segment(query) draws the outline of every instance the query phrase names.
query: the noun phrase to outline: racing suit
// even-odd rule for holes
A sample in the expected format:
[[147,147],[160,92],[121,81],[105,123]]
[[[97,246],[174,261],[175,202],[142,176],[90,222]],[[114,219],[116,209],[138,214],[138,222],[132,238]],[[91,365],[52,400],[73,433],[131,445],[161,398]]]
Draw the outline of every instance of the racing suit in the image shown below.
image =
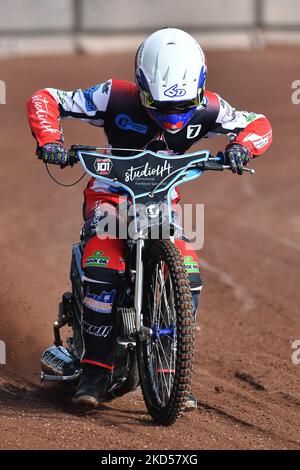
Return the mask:
[[[195,143],[201,139],[226,134],[229,138],[229,144],[241,144],[249,149],[252,158],[260,155],[268,148],[272,140],[272,132],[270,124],[265,116],[253,112],[237,111],[215,92],[206,91],[204,99],[204,107],[197,109],[188,125],[175,134],[163,131],[149,115],[146,108],[142,105],[138,88],[134,83],[117,80],[110,80],[90,88],[69,91],[47,88],[36,92],[28,101],[28,118],[32,133],[37,142],[38,149],[49,142],[63,143],[63,136],[59,119],[76,118],[85,121],[94,126],[103,127],[107,141],[107,147],[116,148],[156,150],[155,144],[159,143],[175,154],[183,154]],[[118,205],[122,196],[106,184],[92,178],[84,192],[85,247],[82,262],[84,274],[84,293],[82,326],[84,343],[82,363],[97,365],[106,369],[112,370],[114,366],[117,326],[117,309],[122,293],[122,277],[125,267],[125,245],[122,240],[109,236],[99,239],[95,232],[95,228],[99,219],[99,209],[118,219]],[[194,312],[197,307],[198,296],[202,286],[197,255],[187,242],[179,239],[176,243],[185,258],[191,262],[188,270],[192,288]],[[180,195],[175,191],[173,195],[174,204],[178,202]]]

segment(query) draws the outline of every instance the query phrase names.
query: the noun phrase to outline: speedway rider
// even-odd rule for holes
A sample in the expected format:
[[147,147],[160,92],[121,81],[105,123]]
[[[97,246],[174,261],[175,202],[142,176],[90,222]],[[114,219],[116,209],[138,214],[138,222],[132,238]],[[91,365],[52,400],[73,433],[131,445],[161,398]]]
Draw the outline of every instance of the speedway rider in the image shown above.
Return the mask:
[[[70,91],[48,88],[36,92],[28,101],[28,118],[33,135],[37,142],[37,156],[44,162],[64,166],[68,164],[69,153],[65,148],[60,119],[76,118],[98,127],[103,127],[110,148],[169,150],[176,154],[182,154],[200,139],[225,134],[230,138],[225,151],[226,161],[233,173],[242,174],[243,168],[251,159],[264,153],[272,141],[271,125],[265,116],[253,112],[237,111],[216,93],[205,89],[207,67],[204,52],[196,40],[184,31],[173,28],[165,28],[152,33],[137,50],[135,65],[135,83],[112,79],[89,88]],[[118,206],[121,196],[108,186],[92,178],[84,192],[84,226],[85,246],[82,264],[84,275],[83,329],[84,351],[81,359],[83,373],[73,399],[74,403],[96,405],[102,400],[111,380],[116,344],[116,313],[122,290],[122,274],[124,270],[124,241],[114,238],[98,239],[95,228],[99,211],[106,211],[113,217],[118,217]],[[189,273],[192,288],[194,313],[196,312],[201,283],[197,255],[184,240],[175,240],[183,255],[194,258],[193,272]],[[175,204],[180,198],[178,193],[173,195]],[[109,328],[96,328],[104,325]]]

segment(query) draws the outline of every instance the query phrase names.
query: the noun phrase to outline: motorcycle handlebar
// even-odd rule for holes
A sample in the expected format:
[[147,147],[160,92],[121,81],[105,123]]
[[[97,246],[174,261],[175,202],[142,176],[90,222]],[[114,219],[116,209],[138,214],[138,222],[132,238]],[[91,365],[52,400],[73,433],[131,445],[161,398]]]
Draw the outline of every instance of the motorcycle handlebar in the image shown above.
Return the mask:
[[79,158],[77,154],[78,151],[93,151],[97,150],[97,147],[93,146],[81,145],[77,144],[73,144],[69,150],[68,152],[69,154],[68,165],[71,166],[79,162]]
[[[190,168],[196,168],[202,171],[222,171],[231,169],[229,165],[224,165],[225,161],[225,156],[223,152],[218,152],[217,156],[210,155],[208,160],[206,161],[196,163]],[[79,162],[79,158],[77,154],[78,151],[96,151],[98,147],[92,146],[73,144],[69,151],[69,165],[73,166],[74,164]],[[255,173],[255,170],[250,168],[244,167],[243,171],[253,174]]]
[[[217,156],[210,155],[208,161],[196,163],[194,166],[202,171],[208,171],[206,170],[214,171],[218,171],[231,170],[230,166],[224,164],[226,160],[225,156],[223,152],[218,152]],[[250,174],[255,174],[255,169],[245,167],[244,166],[242,171],[247,172]]]

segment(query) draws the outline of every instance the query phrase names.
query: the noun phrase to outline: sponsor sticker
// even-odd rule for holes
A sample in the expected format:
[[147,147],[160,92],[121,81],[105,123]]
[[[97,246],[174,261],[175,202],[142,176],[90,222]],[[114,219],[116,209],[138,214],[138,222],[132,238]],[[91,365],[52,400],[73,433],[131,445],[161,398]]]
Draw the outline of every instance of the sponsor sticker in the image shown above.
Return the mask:
[[148,217],[151,219],[157,218],[160,214],[160,205],[155,203],[154,203],[151,202],[146,204],[146,208]]
[[194,261],[193,257],[191,256],[185,256],[184,258],[184,262],[186,269],[188,273],[198,273],[200,272],[198,262]]
[[67,96],[67,92],[63,90],[58,90],[57,92],[59,99],[62,104],[66,104],[65,103]]
[[88,289],[85,297],[83,301],[83,303],[85,306],[98,313],[103,313],[110,314],[112,310],[112,307],[114,299],[116,294],[116,290],[114,288],[111,292],[104,291],[99,295],[90,293]]
[[186,92],[184,89],[180,88],[179,89],[177,83],[169,88],[164,92],[164,95],[170,98],[182,97],[183,96],[187,93]]
[[138,167],[131,166],[125,173],[125,182],[134,181],[137,179],[150,179],[156,176],[161,176],[161,177],[170,175],[172,169],[172,165],[170,164],[168,160],[165,160],[163,164],[159,164],[155,167],[150,166],[149,162],[146,162],[146,164]]
[[252,112],[251,113],[245,112],[244,111],[243,115],[245,118],[247,122],[248,123],[252,122],[256,117],[256,113]]
[[82,328],[86,333],[94,336],[106,338],[110,333],[112,330],[112,326],[103,325],[99,326],[93,325],[84,320],[82,322]]
[[98,85],[91,87],[88,89],[81,90],[84,96],[86,108],[86,110],[89,112],[98,110],[93,100],[93,94],[99,89],[100,85],[99,83]]
[[147,125],[142,124],[134,122],[131,118],[131,117],[125,114],[118,114],[115,119],[115,122],[117,126],[118,127],[122,130],[127,131],[134,131],[139,133],[146,134],[148,127]]
[[104,176],[110,174],[113,164],[110,158],[97,158],[95,161],[94,166],[95,170],[99,175]]
[[109,256],[104,256],[104,253],[101,251],[95,251],[93,255],[89,257],[87,257],[85,265],[86,267],[91,266],[100,267],[107,266],[108,262],[109,262],[110,258]]

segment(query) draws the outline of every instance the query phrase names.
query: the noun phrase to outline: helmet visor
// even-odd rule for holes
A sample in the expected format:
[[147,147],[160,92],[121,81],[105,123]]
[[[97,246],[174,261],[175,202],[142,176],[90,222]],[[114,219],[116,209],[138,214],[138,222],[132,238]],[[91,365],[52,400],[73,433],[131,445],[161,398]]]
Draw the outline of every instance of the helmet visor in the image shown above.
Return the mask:
[[196,98],[189,100],[173,102],[171,101],[155,101],[147,90],[142,90],[143,98],[144,105],[149,108],[154,109],[158,111],[163,114],[173,114],[184,113],[195,107],[203,106],[204,88],[199,88],[198,93]]

